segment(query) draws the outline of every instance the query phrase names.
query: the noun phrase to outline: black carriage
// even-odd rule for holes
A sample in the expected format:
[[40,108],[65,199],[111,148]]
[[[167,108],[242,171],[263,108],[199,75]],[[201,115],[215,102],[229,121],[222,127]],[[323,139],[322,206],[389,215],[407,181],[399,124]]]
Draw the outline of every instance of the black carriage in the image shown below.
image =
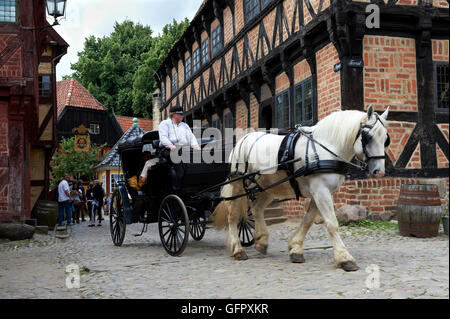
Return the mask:
[[[184,155],[182,165],[184,175],[175,190],[172,180],[179,177],[174,175],[173,163],[167,158],[163,156],[163,150],[160,146],[159,135],[158,131],[153,131],[124,141],[118,146],[123,172],[123,178],[117,182],[118,189],[114,192],[111,206],[110,227],[113,243],[117,246],[121,246],[124,240],[126,231],[126,225],[137,223],[143,223],[141,235],[147,230],[148,223],[158,223],[159,234],[163,247],[171,255],[180,256],[186,247],[190,235],[195,240],[201,240],[211,219],[210,216],[219,202],[219,189],[209,192],[200,192],[225,181],[230,171],[229,165],[225,160],[226,156],[224,147],[219,150],[221,161],[206,164],[199,151],[189,150]],[[141,160],[143,148],[149,144],[156,152],[156,157],[160,161],[149,169],[147,183],[139,190],[131,186],[129,179],[140,175],[145,163]],[[253,241],[254,222],[251,215],[247,220],[240,223],[239,228],[241,242],[243,246],[251,246]],[[201,139],[200,142],[203,154],[207,149],[212,157],[217,148],[205,148],[206,144],[210,146],[214,139]]]

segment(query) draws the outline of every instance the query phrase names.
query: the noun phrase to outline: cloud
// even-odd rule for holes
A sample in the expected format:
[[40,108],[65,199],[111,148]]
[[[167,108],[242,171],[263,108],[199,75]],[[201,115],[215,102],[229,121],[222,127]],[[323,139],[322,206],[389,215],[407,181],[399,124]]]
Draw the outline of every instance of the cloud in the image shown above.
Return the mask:
[[[91,35],[98,37],[108,36],[113,30],[114,22],[122,22],[127,19],[137,23],[150,26],[155,35],[161,32],[164,25],[171,23],[173,19],[180,21],[186,17],[192,19],[204,0],[127,0],[79,0],[75,1],[68,1],[66,11],[66,18],[60,21],[60,25],[54,28],[66,41],[70,46],[67,53],[61,60],[57,67],[57,79],[60,80],[62,76],[74,73],[70,68],[70,64],[77,62],[78,58],[77,53],[82,51],[85,39]],[[51,17],[48,22],[52,22]]]

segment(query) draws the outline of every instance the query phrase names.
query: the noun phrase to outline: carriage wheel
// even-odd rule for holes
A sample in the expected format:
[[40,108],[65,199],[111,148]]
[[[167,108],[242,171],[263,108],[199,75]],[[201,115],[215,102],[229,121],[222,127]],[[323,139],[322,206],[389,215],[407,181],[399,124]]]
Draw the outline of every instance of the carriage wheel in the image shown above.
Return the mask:
[[249,247],[253,245],[254,243],[254,234],[255,224],[253,216],[250,210],[248,212],[248,217],[246,221],[245,222],[242,218],[238,226],[239,236],[241,243],[241,245],[245,247]]
[[114,245],[121,246],[124,240],[125,236],[126,228],[126,224],[124,211],[123,204],[123,200],[118,190],[116,190],[113,195],[110,212],[110,229],[111,235]]
[[186,247],[189,237],[189,233],[190,229],[189,220],[186,208],[182,200],[177,195],[169,195],[163,199],[158,215],[158,222],[160,238],[164,248],[171,256],[180,256]]
[[193,239],[197,241],[200,241],[204,236],[206,229],[206,218],[201,216],[200,216],[193,219],[190,224],[190,233]]

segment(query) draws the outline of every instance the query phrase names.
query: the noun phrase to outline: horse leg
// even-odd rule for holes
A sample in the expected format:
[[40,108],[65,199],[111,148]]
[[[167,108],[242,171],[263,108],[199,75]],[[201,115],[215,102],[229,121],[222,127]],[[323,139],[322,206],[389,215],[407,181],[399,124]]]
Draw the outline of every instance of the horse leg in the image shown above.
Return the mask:
[[254,235],[255,245],[255,249],[261,253],[265,255],[267,254],[268,242],[269,237],[269,233],[264,217],[264,211],[267,206],[272,202],[273,198],[268,192],[263,192],[258,195],[258,197],[251,209],[255,222],[255,231]]
[[[355,262],[355,260],[347,250],[339,234],[339,228],[337,219],[334,210],[333,203],[333,199],[331,194],[329,190],[322,187],[322,189],[318,191],[314,192],[313,197],[319,211],[324,221],[330,236],[330,238],[333,244],[334,256],[334,260],[337,267],[341,267],[346,271],[355,271],[359,269]],[[314,189],[319,189],[319,187]]]
[[242,215],[242,208],[244,203],[242,199],[237,199],[232,201],[231,202],[230,209],[228,217],[228,225],[229,223],[228,231],[227,246],[229,250],[233,255],[236,260],[244,260],[248,259],[247,255],[241,245],[238,233],[238,224]]
[[303,254],[303,243],[305,239],[306,235],[316,218],[318,211],[317,207],[314,200],[312,200],[310,206],[301,223],[297,230],[295,232],[290,241],[288,246],[290,259],[293,263],[304,263],[305,261]]

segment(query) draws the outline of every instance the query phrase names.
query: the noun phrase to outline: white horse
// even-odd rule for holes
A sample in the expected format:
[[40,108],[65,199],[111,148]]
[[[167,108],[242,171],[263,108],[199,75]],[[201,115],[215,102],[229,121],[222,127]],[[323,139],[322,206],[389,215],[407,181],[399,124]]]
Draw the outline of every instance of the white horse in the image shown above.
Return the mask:
[[[344,160],[349,161],[356,155],[359,159],[367,164],[370,175],[379,178],[385,175],[385,147],[389,142],[389,136],[385,127],[389,110],[388,108],[380,117],[371,105],[366,113],[352,110],[335,112],[320,121],[314,127],[304,128],[313,133],[313,138]],[[335,265],[347,271],[355,271],[359,269],[353,257],[347,250],[338,232],[338,222],[335,215],[332,194],[337,191],[346,177],[336,173],[317,173],[310,175],[296,178],[303,197],[311,198],[311,204],[300,225],[291,238],[288,246],[290,259],[293,263],[304,263],[303,244],[305,237],[313,222],[324,222],[330,236],[333,245]],[[236,260],[244,260],[248,258],[239,240],[237,226],[240,220],[247,217],[248,208],[250,208],[255,220],[254,240],[256,249],[263,254],[267,253],[269,233],[264,218],[264,209],[275,199],[287,199],[295,197],[295,193],[288,181],[258,194],[253,202],[246,197],[221,202],[214,212],[215,226],[219,229],[228,228],[227,246]],[[255,132],[248,134],[239,140],[230,156],[231,169],[233,173],[238,162],[239,171],[245,172],[243,163],[248,162],[248,174],[277,164],[277,155],[284,136]],[[287,177],[286,170],[274,171],[269,174],[261,174],[257,182],[262,189]],[[295,158],[303,158],[294,164],[295,171],[305,164],[307,138],[302,134],[295,147]],[[226,198],[245,193],[242,181],[236,181],[224,186],[221,191],[221,196]],[[316,144],[316,149],[320,160],[338,160],[328,151]],[[308,153],[310,163],[316,159],[310,144]],[[262,158],[266,159],[262,165]]]

